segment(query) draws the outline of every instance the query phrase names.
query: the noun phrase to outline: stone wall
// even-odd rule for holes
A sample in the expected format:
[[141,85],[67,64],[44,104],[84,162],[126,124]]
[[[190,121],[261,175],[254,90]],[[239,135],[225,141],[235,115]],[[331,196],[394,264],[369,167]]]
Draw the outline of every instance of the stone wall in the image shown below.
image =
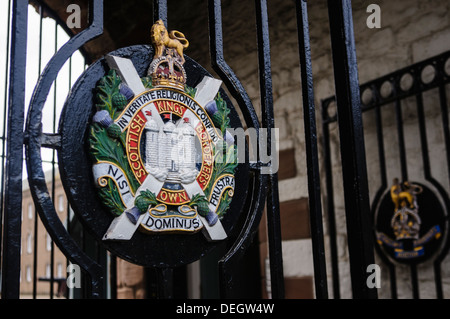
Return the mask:
[[[449,3],[444,1],[433,1],[427,2],[413,1],[385,2],[380,3],[382,10],[382,28],[371,37],[367,44],[363,40],[371,30],[363,30],[356,39],[357,44],[360,74],[360,78],[363,82],[398,69],[434,56],[450,49],[450,32]],[[445,148],[443,140],[441,118],[438,99],[438,94],[436,90],[423,94],[430,156],[433,177],[449,192],[449,185],[447,167],[445,160]],[[415,98],[405,100],[403,107],[403,118],[409,178],[424,183],[422,162],[418,131],[417,114],[415,110]],[[400,176],[400,171],[398,157],[396,150],[397,139],[392,132],[395,128],[394,118],[392,114],[393,107],[388,105],[382,114],[382,120],[386,127],[385,132],[386,153],[389,182],[395,177]],[[366,149],[368,161],[370,190],[373,198],[376,188],[377,173],[374,161],[376,154],[370,146],[376,143],[373,115],[368,112],[364,117],[364,121],[366,136]],[[431,261],[418,266],[419,293],[421,298],[436,298],[433,267]],[[398,267],[396,272],[399,298],[412,298],[410,278],[410,272],[408,267]],[[447,256],[442,265],[442,272],[444,297],[448,298],[450,290],[448,274],[445,270],[448,266],[449,261]],[[389,298],[388,270],[385,266],[382,270],[382,288],[379,292],[380,298]],[[447,86],[447,97],[450,92]],[[382,264],[378,257],[377,262]]]
[[[450,49],[450,26],[449,3],[445,1],[353,1],[353,15],[360,84],[443,52]],[[292,211],[286,210],[285,203],[308,198],[302,109],[296,23],[293,1],[269,3],[269,19],[271,43],[275,123],[279,131],[279,151],[293,150],[296,172],[294,176],[280,180],[280,190],[282,233],[289,232],[282,221],[294,213],[300,220],[303,213],[300,205]],[[326,1],[315,1],[309,3],[310,33],[316,107],[319,113],[321,99],[334,95],[333,72]],[[350,274],[348,262],[347,240],[342,189],[342,173],[340,167],[339,140],[336,125],[331,133],[334,178],[336,195],[334,200],[336,205],[341,293],[341,298],[351,298]],[[432,158],[433,175],[449,191],[442,134],[439,130],[440,122],[436,93],[425,95],[425,100],[430,149],[430,154],[438,154]],[[311,278],[313,273],[310,238],[300,237],[283,238],[284,269],[287,282],[292,278]],[[230,56],[228,63],[234,68],[257,109],[260,105],[256,61],[257,50],[252,46],[242,44],[245,50]],[[411,179],[423,175],[417,131],[417,118],[412,101],[407,101],[403,111],[408,158]],[[376,137],[372,111],[363,115],[371,201],[378,183]],[[400,174],[398,155],[395,151],[397,140],[388,136],[395,130],[392,109],[385,108],[383,115],[389,181]],[[429,263],[418,267],[420,296],[424,298],[435,298],[433,268]],[[412,298],[409,268],[399,267],[397,271],[398,298]],[[369,15],[365,10],[370,3],[377,3],[381,9],[381,29],[369,29],[365,21]],[[376,262],[382,266],[382,283],[379,293],[380,298],[390,298],[388,270],[376,255]],[[443,267],[444,296],[448,296],[450,288],[445,259]],[[239,31],[240,19],[235,19],[233,25],[226,28]],[[331,270],[328,266],[329,292],[332,297]],[[263,237],[261,253],[263,260],[267,253]],[[239,38],[250,38],[254,35],[248,30],[245,37],[241,33]],[[321,136],[320,118],[317,114],[318,131]],[[280,156],[281,168],[286,157]],[[325,239],[328,244],[328,234]]]
[[[360,84],[446,51],[450,49],[450,33],[449,4],[444,1],[431,1],[426,3],[419,1],[372,1],[381,7],[381,29],[369,29],[366,25],[367,16],[366,7],[370,2],[356,1],[353,4],[353,15]],[[345,225],[344,208],[342,192],[340,163],[337,130],[334,125],[332,140],[333,168],[335,175],[335,205],[336,205],[341,293],[342,298],[351,298]],[[425,114],[427,118],[428,139],[433,175],[448,192],[449,188],[444,152],[444,148],[437,95],[436,91],[424,95]],[[409,175],[409,179],[423,182],[422,163],[414,98],[406,100],[403,106],[403,118]],[[378,155],[376,134],[374,122],[374,112],[367,112],[363,115],[370,195],[372,199],[379,186]],[[382,117],[384,128],[384,138],[387,164],[388,182],[400,175],[400,170],[397,149],[395,118],[392,105],[388,105],[383,108]],[[426,263],[418,267],[419,281],[420,298],[435,298],[434,277],[432,264]],[[328,71],[315,75],[317,102],[328,95],[332,95],[331,69],[327,67]],[[397,285],[399,298],[412,298],[409,267],[397,267]],[[379,298],[390,298],[390,291],[388,270],[376,255],[376,262],[382,266],[382,283],[379,292]],[[449,286],[443,270],[444,296],[448,297]],[[448,257],[444,262],[442,269],[448,268]],[[320,61],[330,60],[319,57],[313,60]],[[329,52],[324,55],[329,56]]]

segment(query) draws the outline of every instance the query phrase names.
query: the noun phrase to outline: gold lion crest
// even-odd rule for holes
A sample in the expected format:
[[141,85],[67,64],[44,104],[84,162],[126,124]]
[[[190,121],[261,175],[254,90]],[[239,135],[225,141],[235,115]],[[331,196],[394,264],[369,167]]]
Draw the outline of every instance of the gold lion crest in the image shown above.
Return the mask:
[[162,20],[158,20],[151,28],[151,39],[155,49],[155,54],[147,74],[152,77],[152,80],[155,85],[171,86],[183,90],[186,83],[186,74],[183,65],[186,62],[182,52],[190,45],[184,34],[178,31],[174,31],[168,32]]

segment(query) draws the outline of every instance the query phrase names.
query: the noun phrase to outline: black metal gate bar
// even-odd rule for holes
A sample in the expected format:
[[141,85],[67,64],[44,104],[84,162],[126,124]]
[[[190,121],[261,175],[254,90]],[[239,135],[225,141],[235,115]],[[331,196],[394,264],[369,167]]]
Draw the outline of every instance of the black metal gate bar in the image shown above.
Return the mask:
[[[450,181],[450,140],[449,123],[448,112],[447,99],[445,87],[445,84],[439,84],[439,96],[442,121],[444,140],[445,146],[446,144],[447,169]],[[434,263],[434,269],[436,290],[436,294],[438,299],[444,299],[443,293],[441,273],[441,263],[446,255],[443,254],[436,259]],[[436,63],[440,70],[444,70],[445,60],[441,59]],[[441,77],[443,76],[443,72],[437,72],[438,76]],[[445,250],[448,250],[448,245],[446,245]]]
[[[71,234],[71,229],[70,225],[71,221],[71,210],[70,203],[67,199],[66,210],[67,213],[66,218],[66,226],[67,232],[70,236]],[[68,89],[70,93],[70,91],[72,87],[72,57],[70,57],[69,60],[69,68],[68,85]],[[72,291],[73,293],[73,288],[67,287],[67,293],[66,291],[67,297],[67,299],[69,299],[71,294]],[[68,257],[66,255],[66,270],[69,265],[70,261]]]
[[360,103],[360,96],[353,29],[351,0],[328,0],[329,19],[334,71],[337,108],[343,176],[348,242],[352,288],[353,298],[377,298],[376,289],[369,289],[366,284],[367,274],[366,270],[368,265],[374,263],[373,242],[370,224],[370,212],[362,119]]
[[154,0],[153,3],[153,22],[155,22],[160,19],[163,21],[166,26],[167,26],[168,13],[167,12],[167,0]]
[[[423,93],[421,92],[416,94],[416,100],[418,123],[419,127],[421,150],[422,154],[423,170],[425,179],[433,184],[438,190],[441,194],[445,192],[440,185],[432,176],[429,156],[427,136],[423,100]],[[440,262],[435,262],[433,270],[435,275],[435,283],[437,295],[438,298],[442,298],[442,283],[440,279]],[[414,298],[417,299],[419,298],[418,284],[417,277],[417,272],[413,273],[413,270],[411,269],[412,274],[415,274],[415,277],[413,281],[413,290]],[[418,85],[419,81],[415,81],[415,85]],[[445,125],[444,127],[444,136],[445,134]],[[448,152],[448,146],[447,149]]]
[[410,265],[410,271],[411,281],[412,287],[413,299],[419,299],[419,290],[418,281],[417,266],[413,264],[414,265]]
[[[33,290],[32,295],[35,300],[37,297],[37,272],[38,256],[37,252],[38,246],[38,213],[36,209],[34,209],[34,237],[33,260]],[[42,6],[39,6],[39,31],[38,54],[38,77],[40,76],[42,69],[42,43],[43,15],[43,10]]]
[[19,298],[20,288],[19,282],[20,276],[21,223],[22,201],[22,175],[24,131],[23,133],[24,115],[26,63],[27,33],[28,7],[28,1],[14,0],[12,10],[12,24],[10,66],[9,98],[8,117],[8,131],[6,153],[7,158],[5,170],[6,182],[5,189],[4,214],[4,218],[2,278],[2,298],[11,299],[15,299]]
[[34,230],[34,236],[33,257],[33,277],[32,284],[33,282],[32,298],[35,299],[37,298],[37,270],[38,252],[37,254],[38,246],[38,213],[36,209],[34,209],[34,216],[33,214],[34,222],[34,226],[33,224]]
[[433,268],[435,277],[436,297],[438,299],[442,299],[444,298],[443,293],[442,283],[441,270],[441,261],[436,260],[433,265]]
[[[388,185],[386,164],[385,157],[385,150],[384,145],[383,130],[381,110],[381,106],[377,105],[375,109],[375,120],[377,135],[377,140],[379,161],[379,165],[381,184],[374,198],[374,202],[378,202]],[[380,256],[384,262],[388,266],[389,272],[390,283],[391,299],[397,299],[396,273],[394,264],[387,258],[383,255]],[[370,85],[374,99],[374,103],[379,103],[381,98],[375,84]],[[372,217],[375,213],[375,207],[372,207]]]
[[173,299],[174,297],[174,269],[172,268],[157,268],[156,271],[157,279],[158,283],[157,292],[157,297],[160,299]]
[[45,68],[34,91],[30,104],[27,120],[26,130],[28,137],[26,143],[26,155],[30,189],[34,201],[41,218],[49,233],[62,252],[73,262],[77,264],[90,275],[92,287],[92,297],[101,297],[104,292],[102,285],[102,270],[100,266],[83,252],[68,233],[58,216],[48,191],[43,171],[40,150],[43,145],[54,149],[60,146],[60,134],[45,134],[41,132],[41,121],[43,108],[52,84],[55,80],[59,71],[69,57],[86,42],[102,34],[103,30],[103,2],[99,0],[92,0],[90,4],[90,23],[89,27],[69,40],[52,58]]
[[[395,102],[395,111],[397,127],[398,142],[399,150],[399,155],[401,172],[402,180],[404,181],[408,180],[408,174],[406,162],[406,155],[404,135],[403,126],[403,118],[401,108],[401,103],[399,97]],[[394,90],[398,90],[396,89],[394,88]]]
[[[212,67],[218,74],[220,78],[224,83],[232,95],[236,100],[241,110],[248,127],[253,127],[257,129],[258,139],[259,137],[259,121],[250,99],[243,86],[231,68],[225,60],[223,52],[223,40],[222,25],[221,4],[221,0],[208,0],[208,14],[210,39],[210,50]],[[259,161],[256,166],[258,168]]]
[[324,157],[324,163],[326,186],[326,208],[325,210],[326,214],[329,238],[330,256],[332,274],[333,296],[334,299],[340,299],[340,290],[339,269],[338,258],[337,239],[335,215],[332,168],[330,142],[330,132],[329,128],[330,118],[329,114],[331,105],[331,102],[336,101],[333,99],[322,100],[322,131],[324,143],[323,151]]
[[[450,145],[450,134],[449,119],[448,112],[447,99],[445,87],[445,84],[441,84],[440,86],[439,84],[439,96],[442,119],[443,132],[445,145]],[[449,177],[449,181],[450,179],[450,149],[448,146],[446,149],[447,165],[447,169]],[[445,61],[444,59],[439,60],[441,69],[444,69],[444,65]],[[442,74],[439,75],[442,76]]]
[[[241,230],[238,236],[227,253],[219,262],[219,271],[220,293],[221,297],[227,297],[232,288],[233,266],[236,266],[240,258],[251,243],[261,218],[266,192],[266,175],[262,174],[260,170],[261,163],[258,156],[258,163],[249,165],[253,175],[250,187],[257,190],[254,195],[247,210],[248,214]],[[247,127],[255,128],[258,141],[259,139],[259,121],[250,99],[245,90],[233,71],[225,61],[223,53],[223,44],[222,21],[221,4],[221,0],[208,0],[208,15],[211,63],[213,68],[217,73],[237,102],[244,117]]]
[[[434,179],[431,176],[429,159],[428,150],[428,146],[426,134],[425,119],[424,111],[423,106],[423,102],[422,93],[418,93],[416,96],[416,101],[418,122],[420,135],[420,141],[422,152],[423,168],[425,179],[431,181]],[[419,299],[419,287],[418,280],[417,267],[414,263],[410,268],[411,275],[411,279],[413,291],[413,299]],[[418,81],[414,81],[416,86]]]
[[309,206],[311,235],[314,269],[315,291],[317,299],[328,299],[327,277],[323,229],[320,181],[315,113],[313,82],[310,46],[307,6],[307,1],[303,0],[296,0],[298,35],[302,90],[306,154],[308,173],[308,186]]
[[[50,299],[54,299],[54,272],[55,246],[53,240],[51,241],[50,260],[50,276],[49,280],[50,288]],[[51,162],[52,166],[51,175],[51,197],[55,204],[56,203],[55,192],[55,177],[56,173],[55,168],[56,163],[55,159],[56,151],[54,147],[52,150],[52,158]],[[52,133],[55,134],[56,132],[56,108],[57,86],[57,78],[55,78],[53,85],[53,121]],[[57,41],[58,29],[58,25],[55,21],[54,30],[54,37],[55,35],[54,44],[54,53],[55,55],[58,49]]]
[[270,173],[267,180],[267,204],[266,209],[270,266],[271,292],[272,298],[278,299],[285,297],[281,237],[280,214],[278,180],[278,174],[272,168],[276,154],[271,154],[272,149],[272,145],[275,141],[271,131],[274,126],[273,97],[272,86],[271,61],[270,52],[269,26],[266,0],[255,0],[256,12],[256,18],[259,66],[260,93],[262,112],[262,124],[267,130],[266,136],[267,149],[267,153],[272,159],[269,169]]
[[173,274],[174,268],[170,268],[166,267],[168,268],[155,268],[157,283],[157,295],[158,299],[172,299],[174,296],[174,283]]
[[[72,231],[70,226],[71,216],[71,209],[69,201],[67,201],[66,209],[67,213],[66,220],[67,229],[67,233],[70,235],[72,235]],[[66,287],[67,291],[66,293],[67,299],[70,299],[70,297],[74,290],[73,291],[73,287]],[[70,262],[69,258],[66,255],[66,269],[68,269],[67,267],[69,266]],[[71,82],[70,79],[69,82]],[[71,84],[70,87],[71,89]]]
[[[3,95],[4,93],[3,104],[3,128],[1,138],[2,143],[1,160],[1,168],[4,169],[5,167],[5,162],[6,158],[5,154],[6,144],[7,112],[8,91],[7,89],[8,85],[9,65],[10,34],[11,28],[10,21],[11,23],[11,0],[9,0],[8,4],[7,23],[6,45],[5,64],[5,74],[4,81],[5,85]],[[4,194],[5,176],[4,171],[1,175],[0,182],[0,241],[0,247],[2,247],[3,231],[3,222],[4,200]],[[1,264],[1,257],[0,259],[0,266]]]

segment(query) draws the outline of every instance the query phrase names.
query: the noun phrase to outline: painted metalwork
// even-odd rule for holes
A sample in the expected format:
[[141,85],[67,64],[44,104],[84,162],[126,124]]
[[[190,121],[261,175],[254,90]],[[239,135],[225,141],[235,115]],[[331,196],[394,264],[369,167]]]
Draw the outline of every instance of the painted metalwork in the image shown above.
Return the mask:
[[[251,243],[255,234],[261,218],[266,192],[266,176],[260,173],[259,160],[256,167],[251,167],[253,175],[249,185],[249,192],[253,192],[252,198],[246,205],[248,213],[238,236],[232,240],[234,241],[227,253],[219,262],[219,268],[220,288],[221,296],[227,297],[233,289],[233,269],[236,269],[239,259]],[[258,118],[248,95],[242,85],[233,71],[226,62],[223,53],[222,17],[220,0],[210,0],[208,3],[210,42],[210,49],[212,66],[221,78],[233,97],[235,98],[243,114],[247,127],[254,127],[257,131],[257,137],[259,140],[259,123]]]
[[[43,71],[34,92],[31,100],[27,117],[26,130],[28,139],[25,145],[28,176],[31,192],[38,212],[42,221],[58,247],[73,263],[76,263],[91,275],[92,293],[92,297],[101,298],[103,291],[101,286],[102,278],[102,273],[99,265],[86,255],[74,241],[68,233],[58,217],[48,191],[42,166],[41,151],[41,146],[44,135],[41,130],[42,109],[47,98],[50,88],[62,66],[72,54],[86,42],[100,35],[103,31],[103,1],[92,1],[91,11],[92,13],[89,27],[70,39],[52,58]],[[59,145],[58,138],[53,138],[46,145],[56,149]]]
[[348,242],[353,298],[376,298],[377,294],[376,289],[371,289],[366,285],[367,273],[367,266],[374,263],[373,244],[373,239],[371,235],[370,208],[368,190],[366,164],[359,87],[358,74],[353,29],[351,2],[346,0],[339,1],[329,0],[328,4],[333,61],[335,80],[336,98],[340,140],[346,142],[340,144],[343,179]]
[[[94,298],[105,298],[104,270],[101,264],[89,257],[71,236],[71,230],[65,228],[56,213],[52,197],[54,190],[47,187],[42,166],[41,149],[46,147],[57,151],[66,193],[79,216],[84,217],[85,227],[90,221],[100,240],[106,230],[83,214],[90,209],[101,211],[99,202],[88,208],[82,201],[93,195],[92,186],[86,186],[90,165],[84,156],[83,141],[86,123],[90,121],[92,92],[82,96],[75,94],[71,96],[63,113],[60,127],[52,133],[43,133],[41,121],[43,107],[59,71],[72,53],[103,32],[103,0],[90,0],[90,22],[87,28],[70,39],[53,57],[43,71],[35,88],[28,112],[24,131],[24,109],[23,93],[26,50],[27,9],[28,1],[13,1],[10,76],[10,93],[5,202],[3,231],[2,298],[19,298],[20,237],[21,185],[23,148],[25,144],[28,177],[37,212],[57,246],[72,262],[78,264],[88,274],[91,288],[88,295]],[[370,234],[370,217],[358,81],[350,0],[329,0],[328,4],[335,75],[339,127],[352,127],[347,131],[341,130],[341,139],[350,142],[341,144],[342,160],[344,164],[344,185],[351,264],[353,297],[358,298],[376,298],[376,293],[366,287],[366,265],[373,262],[372,238]],[[266,202],[272,298],[285,298],[277,174],[270,165],[258,158],[256,162],[240,168],[236,176],[251,176],[243,184],[247,189],[240,194],[244,216],[239,219],[227,242],[227,251],[218,264],[221,297],[233,296],[235,272],[242,257],[253,242]],[[245,126],[256,130],[258,140],[263,129],[267,129],[267,153],[273,156],[270,147],[273,138],[271,130],[274,126],[269,25],[266,0],[255,0],[260,89],[262,105],[261,122],[244,87],[224,57],[221,0],[208,0],[209,42],[212,66],[236,101],[245,121]],[[320,298],[328,298],[324,252],[316,128],[308,23],[307,2],[297,0],[297,12],[307,159],[309,199],[314,261],[316,296]],[[158,297],[173,298],[174,270],[178,263],[147,264],[147,266],[157,267]],[[116,56],[129,57],[133,54],[135,67],[143,70],[148,67],[147,57],[152,48],[140,46],[116,50]],[[86,74],[95,74],[98,78],[82,76],[73,89],[85,86],[94,87],[96,82],[106,74],[104,58],[91,65]],[[153,21],[161,20],[167,26],[168,8],[166,0],[154,0],[153,5]],[[213,244],[198,241],[199,245],[193,245],[186,255],[178,255],[180,264],[195,260],[192,256],[207,248],[212,248]],[[78,117],[69,125],[71,98],[79,102]],[[186,56],[186,68],[197,69],[204,76],[207,72]],[[425,122],[420,124],[422,149],[427,149]],[[128,250],[127,258],[134,262],[141,254],[136,247]],[[333,227],[332,196],[328,193],[329,225]],[[123,249],[114,243],[104,243],[113,253]],[[334,262],[337,258],[334,241],[332,246],[333,274],[337,272]],[[425,170],[432,181],[429,171],[429,159],[423,157]],[[418,94],[418,112],[423,111]],[[79,112],[82,106],[90,108],[84,112]],[[327,168],[327,180],[333,177]],[[331,119],[324,117],[324,123],[330,123]],[[324,132],[324,139],[329,138],[329,133]],[[445,97],[445,91],[442,87],[440,94]],[[330,153],[325,144],[325,155]],[[333,286],[337,297],[335,280]],[[438,270],[440,262],[434,265]],[[448,107],[442,104],[443,111]],[[448,129],[446,139],[448,145]]]
[[314,274],[316,299],[327,299],[328,295],[327,278],[323,229],[319,163],[317,146],[316,115],[316,110],[314,102],[313,80],[311,58],[309,31],[308,20],[307,5],[307,1],[296,1],[297,18],[300,59],[301,77],[303,97],[303,110],[305,133],[306,154],[308,173],[308,186],[310,221],[310,226],[312,230],[311,235],[313,250]]
[[400,182],[398,178],[394,178],[392,185],[384,194],[379,203],[374,203],[374,226],[376,239],[380,249],[378,251],[386,256],[393,264],[402,264],[417,265],[426,261],[434,257],[444,245],[448,227],[446,214],[440,200],[433,192],[430,188],[423,184],[409,181]]
[[27,19],[28,5],[27,1],[14,1],[12,7],[11,56],[9,80],[8,133],[6,141],[6,147],[5,188],[3,220],[2,287],[2,298],[19,298],[20,261],[21,255],[21,222],[22,200],[22,166],[24,135],[23,128],[25,107],[25,87],[27,40]]
[[[375,115],[375,126],[377,139],[378,163],[380,186],[375,192],[371,206],[371,216],[375,218],[377,206],[392,186],[388,181],[386,152],[384,138],[384,127],[381,115],[382,108],[390,108],[390,112],[394,113],[396,127],[398,159],[400,169],[398,178],[400,183],[409,180],[407,157],[402,111],[406,98],[414,99],[416,103],[418,128],[423,169],[423,180],[427,182],[433,197],[443,204],[443,211],[447,217],[450,210],[448,191],[432,176],[426,126],[426,116],[424,111],[423,96],[426,92],[436,90],[439,103],[446,158],[447,168],[450,169],[450,146],[448,112],[448,103],[445,88],[450,82],[450,77],[445,66],[450,57],[450,53],[446,52],[439,55],[399,70],[363,84],[359,88],[360,93],[369,92],[371,98],[361,102],[361,112],[373,111]],[[330,146],[330,124],[337,122],[337,116],[332,110],[336,97],[330,97],[322,101],[322,115],[323,123],[327,196],[327,215],[330,231],[330,246],[332,258],[334,296],[339,296],[339,282],[337,258],[336,231],[334,220],[335,210],[333,196],[333,185]],[[435,280],[436,295],[438,299],[443,298],[441,270],[441,264],[448,252],[449,246],[448,236],[445,237],[441,246],[432,260]],[[389,270],[391,298],[397,299],[397,280],[396,271],[397,265],[393,260],[386,257],[384,253],[380,251],[379,245],[375,245],[375,249]],[[409,266],[413,298],[419,298],[419,286],[417,265],[414,263]],[[432,80],[424,81],[422,74],[423,70],[431,66],[434,72]],[[405,88],[403,84],[405,77],[411,77],[411,85]],[[382,92],[382,88],[388,87],[388,94]],[[390,194],[387,200],[391,201]]]
[[[262,103],[262,124],[267,130],[267,154],[273,157],[277,154],[271,154],[272,150],[271,146],[275,139],[271,131],[274,127],[274,118],[270,50],[269,29],[269,23],[266,0],[255,1],[256,7],[257,40],[258,48],[260,87],[260,96]],[[280,212],[279,204],[278,173],[272,169],[273,163],[271,162],[269,168],[270,172],[267,183],[267,222],[270,264],[271,292],[273,298],[284,298],[284,280],[281,239]]]
[[[221,222],[227,213],[235,192],[235,169],[239,165],[237,148],[234,144],[234,138],[227,130],[234,121],[230,121],[231,107],[219,91],[222,81],[204,75],[196,86],[192,87],[187,84],[187,78],[198,74],[188,74],[184,67],[186,61],[182,51],[188,47],[188,41],[180,31],[168,31],[160,19],[152,27],[151,36],[154,47],[154,55],[142,79],[129,59],[110,54],[105,58],[110,68],[107,75],[100,79],[96,87],[95,104],[97,111],[94,115],[89,130],[89,152],[94,161],[93,168],[94,180],[103,203],[115,217],[102,240],[129,240],[137,229],[150,233],[177,233],[190,234],[201,230],[209,242],[227,239],[227,234]],[[78,90],[86,90],[84,86],[78,86]],[[77,100],[69,98],[73,103]]]

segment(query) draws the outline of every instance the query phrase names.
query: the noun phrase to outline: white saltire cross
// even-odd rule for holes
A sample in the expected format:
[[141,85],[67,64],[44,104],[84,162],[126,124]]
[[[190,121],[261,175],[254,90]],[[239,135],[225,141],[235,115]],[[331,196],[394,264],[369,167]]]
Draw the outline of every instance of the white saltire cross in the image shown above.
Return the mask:
[[[124,83],[131,89],[136,96],[146,90],[131,60],[111,55],[107,55],[106,60],[110,68],[115,69]],[[109,228],[105,234],[102,240],[129,240],[133,235],[139,226],[145,214],[141,214],[135,225],[129,220],[124,212],[113,220]],[[209,102],[214,99],[222,83],[222,81],[209,77],[205,76],[202,80],[196,87],[196,92],[195,99],[200,105],[204,106]],[[227,235],[219,219],[213,226],[209,225],[205,218],[199,215],[199,217],[203,224],[203,232],[206,238],[211,241],[216,241],[225,239]],[[136,192],[135,198],[144,190],[149,190],[154,193],[158,194],[164,183],[159,181],[150,174],[149,174]],[[189,184],[183,184],[184,188],[190,197],[199,193],[204,196],[204,192],[196,180]],[[134,198],[130,202],[126,203],[127,211],[134,207]],[[157,116],[153,118],[159,122],[158,126],[163,124],[161,118]],[[155,107],[152,103],[149,107],[154,108],[154,114],[158,114]],[[214,211],[214,206],[209,204],[210,208]]]

